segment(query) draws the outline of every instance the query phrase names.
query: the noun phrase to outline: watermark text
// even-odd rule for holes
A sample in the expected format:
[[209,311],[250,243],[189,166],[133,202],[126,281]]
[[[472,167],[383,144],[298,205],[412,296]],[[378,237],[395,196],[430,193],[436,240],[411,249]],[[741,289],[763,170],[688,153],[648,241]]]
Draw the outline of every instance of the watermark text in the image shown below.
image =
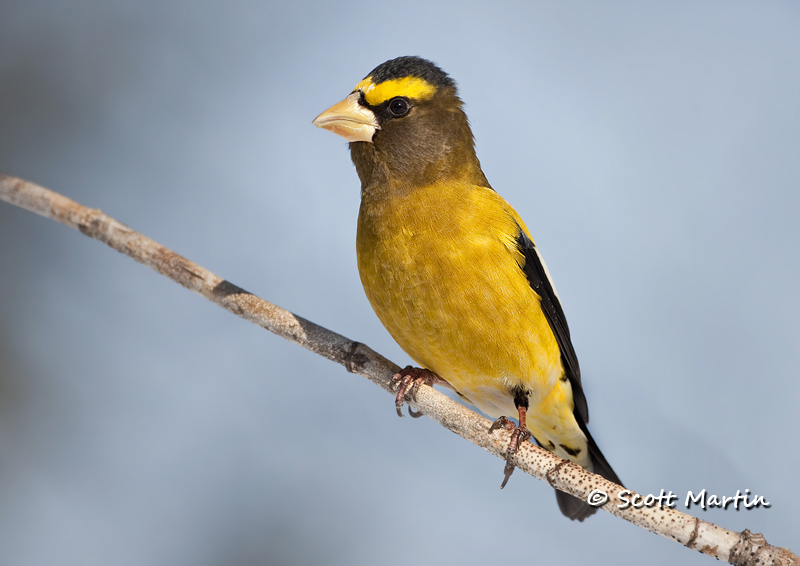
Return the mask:
[[[760,507],[770,508],[771,504],[762,496],[750,493],[750,489],[737,490],[735,495],[729,496],[720,496],[708,493],[705,488],[698,492],[688,491],[683,503],[686,508],[690,509],[694,504],[704,510],[711,508],[734,509],[738,510],[742,508],[747,510]],[[626,489],[616,493],[616,499],[620,502],[616,505],[620,509],[626,509],[630,507],[637,509],[657,507],[664,508],[675,508],[680,497],[672,491],[661,489],[659,495],[649,494],[644,496]],[[590,493],[587,502],[594,507],[601,507],[611,499],[605,491],[595,489]]]

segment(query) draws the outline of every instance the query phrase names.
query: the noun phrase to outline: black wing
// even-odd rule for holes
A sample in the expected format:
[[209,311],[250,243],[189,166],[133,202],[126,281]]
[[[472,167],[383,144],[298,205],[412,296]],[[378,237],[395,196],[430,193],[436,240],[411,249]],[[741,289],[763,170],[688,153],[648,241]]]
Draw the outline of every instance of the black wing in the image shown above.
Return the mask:
[[569,328],[560,303],[533,241],[520,228],[517,240],[517,247],[523,254],[525,258],[524,272],[532,289],[541,297],[541,306],[558,343],[566,375],[572,385],[575,413],[581,417],[586,424],[589,420],[587,403],[582,389],[579,364],[571,342]]

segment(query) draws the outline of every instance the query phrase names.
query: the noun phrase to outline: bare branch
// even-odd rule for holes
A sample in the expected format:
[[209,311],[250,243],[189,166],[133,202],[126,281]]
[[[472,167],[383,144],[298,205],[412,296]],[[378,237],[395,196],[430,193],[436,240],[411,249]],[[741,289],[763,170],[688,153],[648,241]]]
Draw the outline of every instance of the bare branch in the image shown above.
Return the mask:
[[[124,225],[98,210],[88,208],[58,194],[23,180],[0,174],[0,199],[70,226],[128,256],[241,317],[346,367],[348,371],[361,375],[394,394],[391,378],[400,368],[366,346],[330,331],[251,294]],[[789,550],[769,545],[762,535],[745,530],[738,534],[669,507],[626,507],[619,495],[623,488],[609,481],[530,443],[524,443],[514,458],[519,469],[581,499],[588,500],[597,489],[610,497],[602,509],[653,532],[720,560],[739,565],[775,564],[800,566],[800,559]],[[443,426],[504,460],[510,434],[503,430],[488,435],[489,421],[430,387],[423,386],[419,391],[414,407]],[[627,498],[631,500],[636,492],[627,492]]]

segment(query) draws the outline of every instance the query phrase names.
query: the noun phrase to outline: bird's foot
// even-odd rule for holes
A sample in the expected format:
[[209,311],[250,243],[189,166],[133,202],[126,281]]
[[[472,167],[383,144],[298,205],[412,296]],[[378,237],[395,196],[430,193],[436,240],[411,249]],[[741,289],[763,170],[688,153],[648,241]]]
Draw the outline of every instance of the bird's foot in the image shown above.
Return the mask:
[[[398,416],[402,417],[402,407],[405,401],[406,394],[410,393],[410,398],[416,402],[416,396],[422,384],[431,386],[435,384],[446,383],[433,372],[427,369],[411,366],[407,366],[392,377],[392,382],[400,384],[396,396],[395,403]],[[409,415],[414,418],[422,416],[422,412],[417,412],[409,408]]]
[[502,490],[509,480],[516,466],[512,462],[513,457],[523,442],[531,438],[531,434],[527,427],[519,427],[512,421],[504,416],[500,416],[490,427],[488,432],[491,433],[499,428],[503,428],[511,431],[511,437],[506,454],[506,461],[504,471],[504,479],[501,485]]

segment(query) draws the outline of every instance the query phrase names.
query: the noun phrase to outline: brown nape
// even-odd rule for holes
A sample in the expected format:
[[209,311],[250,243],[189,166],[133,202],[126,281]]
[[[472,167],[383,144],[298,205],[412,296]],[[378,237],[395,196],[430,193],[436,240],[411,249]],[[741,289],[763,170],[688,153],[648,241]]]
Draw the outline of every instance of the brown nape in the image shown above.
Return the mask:
[[351,156],[362,183],[362,191],[368,191],[374,187],[401,184],[409,188],[428,185],[434,182],[449,179],[457,179],[472,184],[489,187],[474,150],[474,139],[460,100],[452,87],[437,92],[431,99],[423,101],[412,101],[412,110],[406,117],[381,121],[381,129],[376,132],[372,142],[354,142],[350,144]]

